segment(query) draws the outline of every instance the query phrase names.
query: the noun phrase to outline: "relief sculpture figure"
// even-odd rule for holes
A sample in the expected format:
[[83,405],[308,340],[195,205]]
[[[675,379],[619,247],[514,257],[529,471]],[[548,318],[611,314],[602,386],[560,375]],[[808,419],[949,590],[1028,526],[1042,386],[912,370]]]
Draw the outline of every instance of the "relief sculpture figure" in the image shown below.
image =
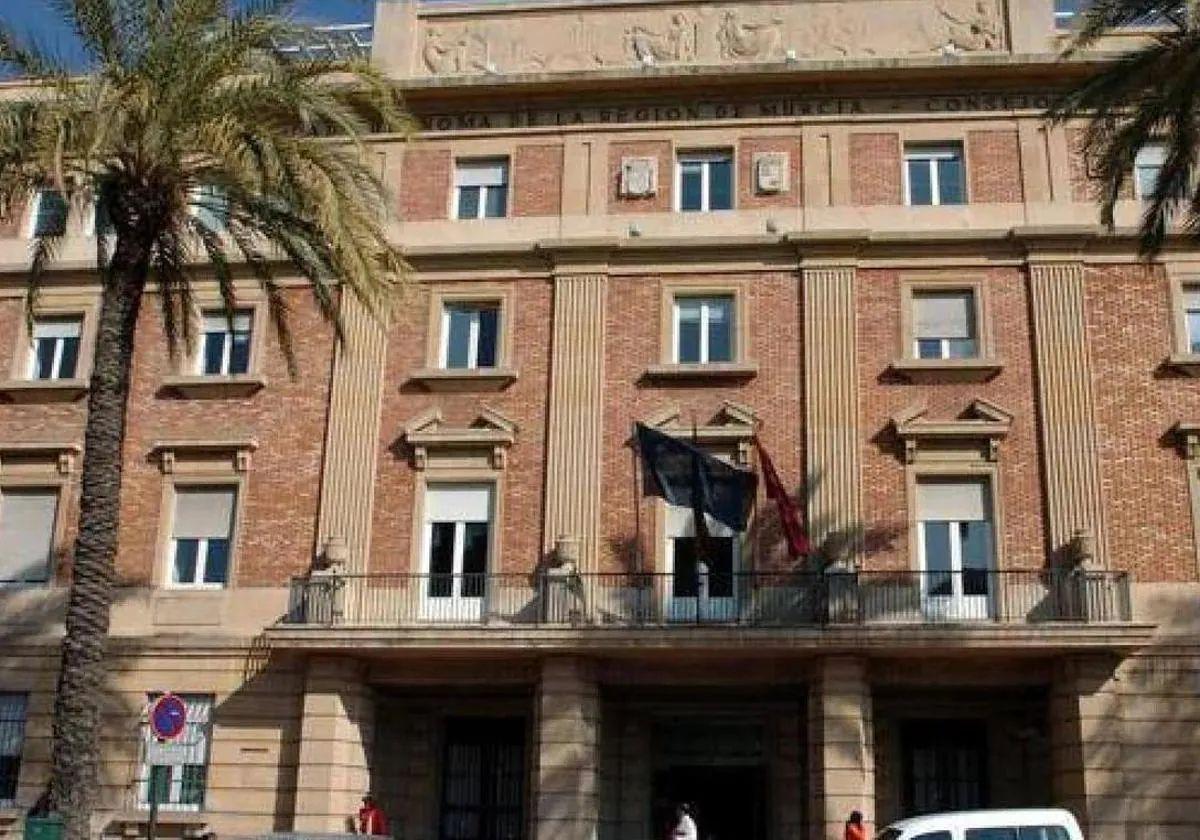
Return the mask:
[[694,61],[696,43],[695,28],[683,13],[677,13],[672,16],[670,26],[666,32],[657,32],[640,25],[636,25],[627,30],[625,34],[627,49],[634,61],[650,64],[658,62],[687,62]]
[[990,51],[1002,49],[1004,45],[1000,24],[991,0],[977,0],[968,11],[958,14],[944,2],[939,2],[936,7],[938,14],[947,26],[948,32],[945,45],[961,51]]
[[746,23],[739,21],[735,12],[727,10],[717,34],[721,57],[726,60],[769,60],[782,58],[782,19],[776,17],[767,22],[753,23]]

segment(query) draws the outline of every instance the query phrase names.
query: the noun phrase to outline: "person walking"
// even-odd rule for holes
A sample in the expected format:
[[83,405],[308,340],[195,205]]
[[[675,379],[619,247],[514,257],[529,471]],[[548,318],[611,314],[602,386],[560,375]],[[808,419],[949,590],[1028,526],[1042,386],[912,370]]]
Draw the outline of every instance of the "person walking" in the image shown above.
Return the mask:
[[363,804],[358,813],[358,833],[365,835],[387,835],[388,831],[386,818],[383,811],[376,803],[372,795],[368,793],[362,797]]
[[845,825],[844,840],[867,840],[867,835],[866,828],[863,822],[863,814],[857,810],[851,811],[851,813]]
[[676,821],[671,833],[670,840],[698,840],[698,830],[692,815],[692,809],[689,803],[679,803],[676,808],[675,817]]

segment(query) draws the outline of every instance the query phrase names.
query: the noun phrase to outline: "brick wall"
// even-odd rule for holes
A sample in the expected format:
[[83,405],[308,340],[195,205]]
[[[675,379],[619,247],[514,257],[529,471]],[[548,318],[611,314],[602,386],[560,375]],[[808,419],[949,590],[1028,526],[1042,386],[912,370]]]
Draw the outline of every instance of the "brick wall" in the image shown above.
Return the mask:
[[450,150],[418,147],[406,147],[403,152],[402,177],[399,194],[399,217],[406,221],[423,221],[445,219],[449,216],[450,193],[452,186],[452,159]]
[[1161,270],[1138,266],[1102,266],[1087,271],[1087,323],[1101,471],[1110,558],[1114,567],[1131,570],[1138,581],[1197,581],[1197,568],[1186,464],[1168,433],[1178,420],[1193,421],[1200,417],[1200,381],[1165,371],[1162,364],[1171,351],[1171,317],[1166,279]]
[[[1095,202],[1103,197],[1104,186],[1101,180],[1097,178],[1087,159],[1084,149],[1085,130],[1081,129],[1067,129],[1067,135],[1072,196],[1073,200],[1079,202]],[[1132,180],[1127,179],[1123,184],[1118,197],[1122,199],[1134,199],[1134,190]]]
[[540,560],[550,333],[552,294],[548,281],[538,280],[515,281],[512,303],[514,367],[519,371],[517,382],[500,392],[429,393],[417,385],[406,384],[414,370],[425,366],[425,349],[430,329],[440,329],[440,324],[430,324],[428,293],[422,289],[397,314],[390,333],[381,418],[370,571],[417,572],[411,567],[413,524],[415,473],[400,439],[405,423],[433,406],[439,407],[447,426],[464,426],[476,418],[484,404],[514,421],[520,427],[509,453],[500,491],[503,495],[502,570],[532,570]]
[[0,238],[13,238],[21,236],[27,205],[26,201],[16,202],[9,208],[7,213],[0,214]]
[[[612,143],[609,148],[608,167],[608,212],[615,213],[666,212],[672,209],[673,162],[670,142],[665,140]],[[658,161],[658,189],[655,195],[641,198],[625,197],[620,194],[620,180],[622,159],[627,157],[656,157]]]
[[548,145],[523,145],[517,147],[514,158],[512,184],[512,215],[517,216],[536,216],[559,215],[561,211],[562,185],[564,152],[562,144]]
[[871,545],[866,557],[867,568],[910,568],[905,468],[898,445],[890,432],[890,417],[916,403],[927,403],[929,419],[952,419],[960,416],[975,398],[984,398],[1014,413],[1011,431],[1000,445],[998,506],[1002,514],[1000,551],[1005,569],[1038,568],[1045,566],[1044,520],[1039,469],[1036,396],[1031,361],[1027,282],[1019,269],[990,269],[985,278],[996,355],[1005,361],[1004,371],[987,383],[910,384],[893,381],[886,372],[900,348],[900,275],[894,270],[861,270],[858,274],[857,301],[858,352],[862,446],[862,505]]
[[901,151],[899,134],[893,133],[853,133],[849,138],[850,164],[851,203],[856,206],[877,205],[896,205],[903,204],[901,172]]
[[996,131],[972,131],[967,134],[967,159],[969,166],[969,200],[974,203],[1006,203],[1023,201],[1023,191],[1019,140],[1017,131],[1000,130]]
[[[802,173],[801,142],[799,137],[744,137],[739,140],[738,147],[737,175],[738,193],[736,205],[737,209],[752,209],[774,207],[796,207],[802,205]],[[754,171],[754,155],[763,152],[785,152],[788,156],[788,191],[770,195],[756,193]]]

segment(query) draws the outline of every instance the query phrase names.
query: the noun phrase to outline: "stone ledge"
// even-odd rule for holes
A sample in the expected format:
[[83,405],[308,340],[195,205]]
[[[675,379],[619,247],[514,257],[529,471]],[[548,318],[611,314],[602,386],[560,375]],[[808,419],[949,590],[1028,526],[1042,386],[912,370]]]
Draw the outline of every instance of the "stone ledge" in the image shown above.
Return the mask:
[[466,391],[496,391],[505,389],[518,379],[518,369],[506,367],[490,368],[458,369],[427,368],[419,369],[410,374],[408,381],[418,385],[429,391],[461,392]]
[[1192,354],[1173,354],[1168,357],[1164,363],[1164,367],[1169,368],[1190,377],[1195,378],[1200,377],[1200,354]]
[[164,377],[160,392],[181,397],[200,399],[246,397],[254,394],[266,386],[266,378],[258,374],[216,375],[173,375]]
[[43,380],[28,380],[12,379],[0,381],[0,396],[9,402],[20,403],[74,402],[88,392],[89,386],[87,380],[80,378],[71,379]]
[[730,362],[699,364],[657,364],[648,366],[643,375],[646,379],[692,380],[699,379],[749,379],[757,376],[759,367],[756,362],[748,361],[746,362]]
[[911,358],[893,360],[889,366],[889,371],[914,383],[953,382],[986,382],[1000,373],[1004,367],[1003,361],[997,358],[920,359]]

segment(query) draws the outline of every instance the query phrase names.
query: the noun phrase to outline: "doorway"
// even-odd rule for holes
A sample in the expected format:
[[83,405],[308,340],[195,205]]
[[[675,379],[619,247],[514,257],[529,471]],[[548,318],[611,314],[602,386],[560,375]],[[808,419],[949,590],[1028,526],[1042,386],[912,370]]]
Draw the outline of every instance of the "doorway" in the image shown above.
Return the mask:
[[653,838],[669,838],[677,804],[686,802],[691,805],[700,840],[766,840],[767,814],[765,792],[767,788],[766,768],[762,766],[692,766],[682,765],[656,771],[654,782],[653,818],[655,830]]
[[439,826],[439,840],[521,840],[524,825],[525,721],[520,718],[448,718],[446,721]]
[[984,720],[911,720],[903,726],[904,814],[909,816],[945,811],[974,809],[989,807],[987,771],[987,728]]

